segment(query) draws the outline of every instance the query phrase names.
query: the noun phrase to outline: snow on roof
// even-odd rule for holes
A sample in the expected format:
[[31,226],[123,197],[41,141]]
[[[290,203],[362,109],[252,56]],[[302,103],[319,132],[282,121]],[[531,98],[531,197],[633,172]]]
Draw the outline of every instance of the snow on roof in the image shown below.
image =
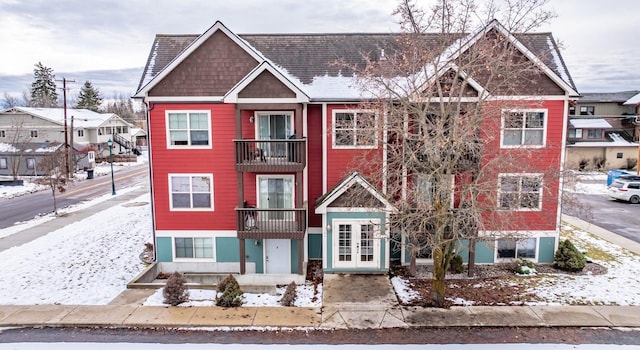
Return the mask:
[[622,104],[627,105],[639,105],[640,103],[640,93],[638,93],[630,98],[625,102]]
[[574,144],[567,146],[572,147],[638,147],[638,143],[629,142],[623,138],[620,134],[611,132],[607,135],[612,141],[604,141],[582,142],[577,142]]
[[[112,113],[100,113],[85,109],[71,109],[67,108],[67,122],[70,126],[73,117],[74,128],[97,128],[110,119],[118,116]],[[40,117],[62,125],[64,122],[64,108],[44,108],[22,107],[15,107],[14,109],[22,112]]]
[[552,56],[552,58],[556,66],[556,70],[560,76],[561,79],[569,85],[572,81],[561,58],[557,49],[551,37],[547,37],[547,43],[549,47],[549,50]]
[[613,128],[606,120],[602,119],[571,119],[569,124],[575,128],[585,128],[604,129]]

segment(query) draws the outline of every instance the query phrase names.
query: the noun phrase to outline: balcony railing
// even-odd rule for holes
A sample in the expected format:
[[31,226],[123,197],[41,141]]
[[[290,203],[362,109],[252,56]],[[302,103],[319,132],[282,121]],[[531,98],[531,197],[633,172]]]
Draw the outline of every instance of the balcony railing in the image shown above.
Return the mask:
[[280,208],[263,209],[259,208],[236,208],[237,226],[238,238],[245,239],[303,239],[307,228],[306,215],[306,208],[292,208],[288,209]]
[[289,139],[285,140],[234,140],[235,146],[235,156],[236,170],[242,172],[295,172],[302,171],[306,165],[306,139]]

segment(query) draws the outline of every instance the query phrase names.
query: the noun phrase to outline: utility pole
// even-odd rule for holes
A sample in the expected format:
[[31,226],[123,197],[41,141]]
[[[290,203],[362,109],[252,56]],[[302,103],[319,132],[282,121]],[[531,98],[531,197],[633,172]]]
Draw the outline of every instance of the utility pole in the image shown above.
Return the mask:
[[63,84],[63,104],[64,122],[65,154],[65,158],[66,174],[67,178],[70,178],[71,172],[70,160],[69,153],[68,128],[67,127],[67,91],[66,82],[75,82],[75,80],[67,80],[64,76],[62,80]]

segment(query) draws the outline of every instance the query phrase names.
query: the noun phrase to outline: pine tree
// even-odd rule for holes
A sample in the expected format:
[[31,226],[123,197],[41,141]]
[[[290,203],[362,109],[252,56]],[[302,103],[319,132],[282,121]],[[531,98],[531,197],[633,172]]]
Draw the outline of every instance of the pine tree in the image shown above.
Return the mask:
[[90,81],[86,81],[81,89],[78,97],[78,101],[75,108],[87,109],[92,111],[97,112],[103,100],[98,89],[94,87]]
[[57,107],[57,102],[58,94],[56,90],[55,77],[51,68],[44,66],[40,61],[35,65],[34,74],[34,81],[31,86],[31,94],[30,107]]

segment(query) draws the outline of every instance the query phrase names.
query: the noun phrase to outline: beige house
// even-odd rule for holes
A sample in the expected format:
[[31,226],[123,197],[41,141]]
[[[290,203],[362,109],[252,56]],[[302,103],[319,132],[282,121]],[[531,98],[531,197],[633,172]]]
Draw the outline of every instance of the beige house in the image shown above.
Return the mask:
[[626,103],[634,96],[638,95],[640,91],[627,91],[611,93],[584,93],[574,106],[571,106],[569,112],[570,116],[567,133],[566,164],[569,169],[625,169],[637,162],[639,149],[636,110],[636,106]]

